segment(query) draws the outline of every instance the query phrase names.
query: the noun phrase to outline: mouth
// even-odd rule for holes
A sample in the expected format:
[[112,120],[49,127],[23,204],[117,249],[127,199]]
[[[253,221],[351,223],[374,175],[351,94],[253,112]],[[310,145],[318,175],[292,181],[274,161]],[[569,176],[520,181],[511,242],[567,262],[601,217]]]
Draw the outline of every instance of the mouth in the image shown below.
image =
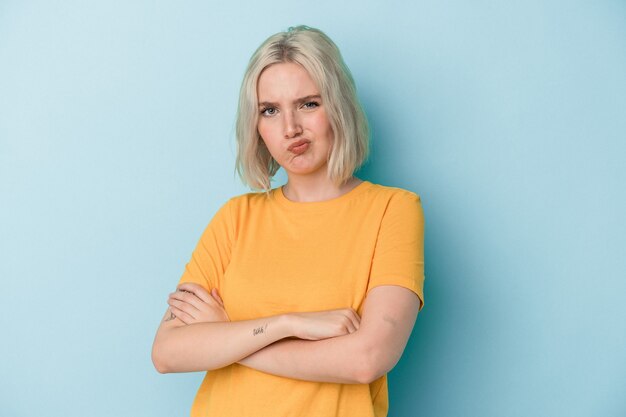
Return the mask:
[[303,153],[308,149],[310,145],[310,141],[308,140],[303,140],[305,139],[295,142],[288,147],[288,151],[298,155]]

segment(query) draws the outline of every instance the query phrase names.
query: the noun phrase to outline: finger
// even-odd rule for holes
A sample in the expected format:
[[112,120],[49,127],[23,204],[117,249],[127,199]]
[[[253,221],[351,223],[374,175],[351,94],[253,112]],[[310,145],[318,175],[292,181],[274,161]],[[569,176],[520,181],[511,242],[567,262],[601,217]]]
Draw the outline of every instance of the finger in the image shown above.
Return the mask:
[[340,335],[344,335],[352,333],[355,331],[354,325],[344,310],[338,310],[333,314],[332,321],[332,325],[337,333],[335,336]]
[[186,324],[190,324],[194,322],[194,318],[185,312],[175,307],[170,305],[170,309],[172,313],[184,323]]
[[361,324],[359,318],[359,317],[353,309],[349,309],[348,312],[348,318],[352,324],[353,328],[354,326],[354,331],[352,332],[356,332],[359,328]]
[[357,313],[355,309],[351,308],[348,309],[350,313],[355,319],[356,320],[360,322],[360,317],[358,313]]
[[208,303],[211,297],[208,291],[203,287],[198,284],[192,283],[182,283],[182,284],[178,285],[177,290],[189,291],[203,301]]
[[197,310],[201,310],[202,308],[203,301],[194,295],[181,290],[182,291],[177,291],[169,294],[169,299],[174,299],[183,302],[187,303],[192,306]]
[[[177,293],[179,294],[178,298],[190,303],[199,310],[205,309],[207,304],[214,308],[220,306],[219,302],[203,287],[197,284],[191,283],[185,283],[178,286]],[[190,290],[196,291],[194,293]]]
[[348,333],[354,333],[357,329],[354,323],[351,319],[350,317],[346,317],[345,324],[348,330]]
[[224,303],[217,289],[215,287],[213,290],[212,288],[211,294],[216,301],[223,307],[224,307]]
[[348,309],[347,311],[347,315],[353,324],[353,325],[355,328],[355,330],[358,330],[360,327],[360,318],[356,312],[352,309]]
[[205,299],[208,295],[208,291],[202,286],[198,284],[189,282],[185,282],[177,285],[176,291],[180,291],[193,294],[194,295],[201,299]]
[[184,312],[192,318],[195,319],[199,312],[197,309],[188,303],[171,298],[169,298],[168,301],[168,305],[177,309]]
[[344,319],[340,324],[340,335],[344,335],[349,334],[354,332],[354,327],[350,320],[346,318],[344,318]]

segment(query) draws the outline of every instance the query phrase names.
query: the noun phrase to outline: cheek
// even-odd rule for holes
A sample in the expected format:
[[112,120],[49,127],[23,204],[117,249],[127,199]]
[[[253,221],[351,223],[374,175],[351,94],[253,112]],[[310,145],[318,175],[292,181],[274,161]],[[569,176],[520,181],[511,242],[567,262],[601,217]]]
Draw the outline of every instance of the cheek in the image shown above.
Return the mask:
[[257,127],[257,131],[260,137],[260,141],[262,141],[268,148],[268,150],[271,146],[270,142],[268,140],[271,136],[269,133],[268,129],[264,126],[260,124]]
[[316,126],[318,127],[318,131],[323,132],[325,136],[329,138],[332,142],[333,136],[333,131],[329,121],[325,113],[320,113],[317,117],[315,121]]
[[271,128],[264,124],[259,123],[257,127],[257,131],[260,137],[259,141],[263,143],[268,150],[272,156],[276,157],[275,152],[276,145],[275,147],[274,133]]
[[267,137],[267,131],[266,127],[264,123],[259,122],[257,125],[257,131],[260,137],[263,138]]
[[280,137],[280,133],[277,129],[277,124],[272,121],[261,120],[257,125],[257,130],[260,136],[267,142],[275,141],[276,137]]

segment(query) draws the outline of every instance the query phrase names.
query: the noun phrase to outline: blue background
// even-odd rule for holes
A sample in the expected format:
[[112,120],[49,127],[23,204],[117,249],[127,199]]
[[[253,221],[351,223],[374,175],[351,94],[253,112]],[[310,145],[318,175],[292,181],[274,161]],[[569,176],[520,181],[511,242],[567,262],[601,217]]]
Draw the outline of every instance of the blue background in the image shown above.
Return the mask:
[[428,1],[402,2],[326,1],[218,2],[183,1],[4,1],[0,2],[0,272],[2,283],[0,363],[0,413],[4,416],[186,416],[203,374],[157,374],[150,360],[151,342],[166,307],[167,294],[174,289],[199,235],[218,207],[228,198],[247,191],[234,175],[234,119],[239,85],[248,57],[269,34],[303,23],[325,30],[339,45],[353,73],[373,128],[372,157],[360,177],[379,183],[411,189],[421,195],[426,217],[426,304],[401,362],[390,375],[391,416],[626,416],[626,223],[623,216],[626,211],[626,3],[622,1]]

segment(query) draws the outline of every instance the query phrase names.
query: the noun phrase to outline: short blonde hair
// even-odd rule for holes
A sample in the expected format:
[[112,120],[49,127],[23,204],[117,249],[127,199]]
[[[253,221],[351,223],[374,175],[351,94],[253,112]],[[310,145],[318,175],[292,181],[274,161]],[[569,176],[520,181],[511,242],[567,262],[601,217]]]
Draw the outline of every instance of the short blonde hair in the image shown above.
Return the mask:
[[297,26],[271,36],[255,51],[250,60],[241,85],[236,123],[237,155],[236,170],[243,182],[253,189],[269,191],[271,187],[271,179],[280,167],[270,154],[259,134],[257,128],[259,113],[258,108],[257,85],[260,75],[264,69],[273,64],[289,62],[298,64],[305,68],[319,89],[334,136],[332,148],[329,154],[328,167],[328,176],[337,185],[343,184],[353,175],[354,171],[366,161],[369,154],[369,128],[366,116],[358,99],[354,80],[337,47],[331,39],[320,30],[304,26]]

